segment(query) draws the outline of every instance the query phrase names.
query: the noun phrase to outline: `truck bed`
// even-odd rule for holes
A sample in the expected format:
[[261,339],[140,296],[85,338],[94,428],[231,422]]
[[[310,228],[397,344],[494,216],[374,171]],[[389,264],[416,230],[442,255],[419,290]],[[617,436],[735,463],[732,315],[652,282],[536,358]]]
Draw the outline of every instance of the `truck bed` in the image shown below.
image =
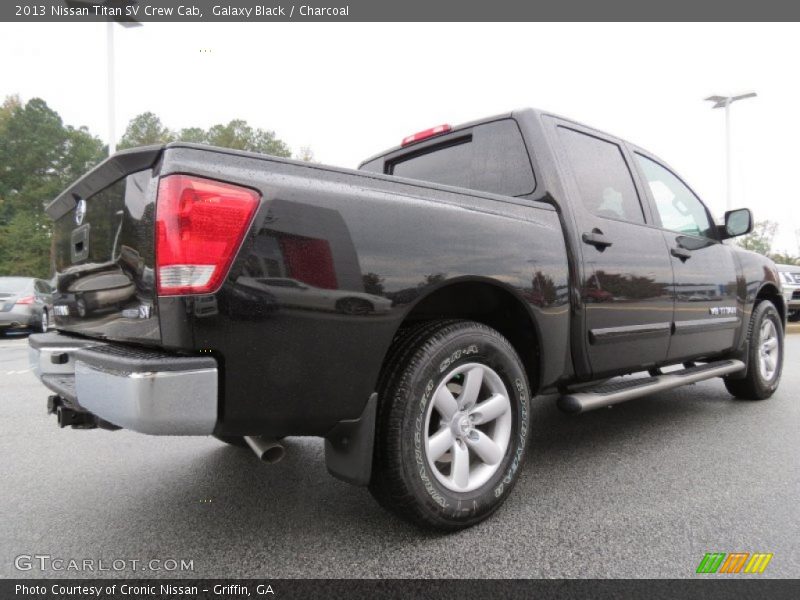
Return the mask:
[[[212,355],[220,362],[220,409],[217,434],[323,434],[341,420],[359,416],[376,383],[361,373],[378,373],[383,357],[407,312],[446,282],[463,281],[462,308],[467,315],[478,282],[523,301],[546,335],[554,340],[555,357],[539,375],[545,384],[559,378],[568,359],[567,266],[560,223],[555,208],[539,199],[522,199],[207,146],[178,143],[118,154],[92,171],[57,198],[47,210],[57,219],[55,248],[59,282],[55,304],[68,306],[55,314],[56,327],[62,332],[123,343],[154,346],[177,354]],[[221,289],[206,295],[158,296],[154,286],[156,197],[159,179],[179,172],[257,190],[262,200]],[[88,257],[76,256],[75,231],[89,224]],[[85,223],[75,225],[76,198],[86,199]],[[87,310],[77,311],[83,285],[92,294]],[[97,300],[105,292],[111,297],[105,304]]]

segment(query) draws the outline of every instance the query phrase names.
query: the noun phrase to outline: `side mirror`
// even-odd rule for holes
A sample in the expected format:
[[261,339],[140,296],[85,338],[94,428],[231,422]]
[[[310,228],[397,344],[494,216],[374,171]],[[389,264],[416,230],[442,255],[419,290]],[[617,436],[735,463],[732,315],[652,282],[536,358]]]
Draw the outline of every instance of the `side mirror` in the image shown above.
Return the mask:
[[730,238],[745,235],[751,232],[753,227],[753,221],[751,212],[748,208],[743,208],[725,212],[724,238]]

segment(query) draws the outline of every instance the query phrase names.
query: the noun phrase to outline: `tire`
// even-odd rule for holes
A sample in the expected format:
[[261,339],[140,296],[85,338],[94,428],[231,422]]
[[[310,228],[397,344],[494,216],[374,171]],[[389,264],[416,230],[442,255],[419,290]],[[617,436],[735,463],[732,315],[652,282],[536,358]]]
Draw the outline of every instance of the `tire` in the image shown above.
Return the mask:
[[374,311],[374,305],[368,301],[358,298],[346,298],[339,300],[336,304],[337,311],[350,315],[366,315]]
[[800,321],[800,311],[791,311],[788,317],[788,321],[792,322],[796,322]]
[[782,320],[775,306],[770,301],[761,301],[754,308],[748,330],[748,366],[746,376],[740,379],[724,378],[726,389],[736,398],[748,400],[762,400],[771,397],[779,385],[782,370],[784,345]]
[[40,332],[45,333],[49,330],[49,316],[48,311],[44,308],[40,322]]
[[379,503],[402,518],[421,527],[450,531],[466,528],[487,518],[505,501],[517,480],[527,441],[529,412],[529,388],[523,365],[510,343],[498,332],[482,324],[466,321],[434,321],[411,328],[396,338],[383,369],[378,388],[379,400],[372,479],[368,488]]

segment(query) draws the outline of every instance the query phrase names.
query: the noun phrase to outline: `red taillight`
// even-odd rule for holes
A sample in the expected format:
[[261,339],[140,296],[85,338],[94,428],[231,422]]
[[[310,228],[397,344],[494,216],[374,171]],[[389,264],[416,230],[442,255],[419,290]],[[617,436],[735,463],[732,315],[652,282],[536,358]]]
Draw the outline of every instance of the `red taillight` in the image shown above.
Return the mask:
[[15,304],[24,305],[29,305],[34,303],[35,297],[31,295],[32,296],[28,296],[18,299]]
[[442,134],[450,132],[453,128],[448,124],[442,124],[416,133],[407,137],[402,140],[401,145],[402,147]]
[[171,175],[160,180],[159,184],[156,213],[156,253],[158,295],[170,295],[210,293],[219,288],[234,258],[259,203],[260,194],[247,188],[187,175]]

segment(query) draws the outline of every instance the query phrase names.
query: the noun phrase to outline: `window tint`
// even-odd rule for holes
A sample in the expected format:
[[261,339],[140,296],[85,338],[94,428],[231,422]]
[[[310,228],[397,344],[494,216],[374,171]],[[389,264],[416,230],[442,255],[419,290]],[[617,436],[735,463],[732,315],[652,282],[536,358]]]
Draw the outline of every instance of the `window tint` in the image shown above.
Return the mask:
[[583,204],[591,212],[599,216],[639,223],[644,223],[644,217],[640,201],[628,167],[619,145],[564,127],[559,127],[558,131],[571,165]]
[[440,147],[434,151],[399,162],[394,163],[392,174],[413,179],[419,179],[449,185],[466,187],[465,182],[471,182],[470,172],[472,168],[473,152],[474,147],[471,137],[467,137],[452,145]]
[[14,277],[0,277],[0,293],[19,293],[28,290],[32,280],[28,278]]
[[425,149],[418,153],[412,152],[386,164],[386,173],[404,177],[511,196],[526,195],[535,189],[535,181],[525,145],[518,127],[512,119],[506,119],[474,127],[466,136],[450,140],[445,144]]
[[663,227],[671,231],[698,236],[713,237],[711,224],[707,211],[701,201],[694,195],[692,191],[671,172],[657,163],[637,153],[636,158],[643,172],[648,183]]

